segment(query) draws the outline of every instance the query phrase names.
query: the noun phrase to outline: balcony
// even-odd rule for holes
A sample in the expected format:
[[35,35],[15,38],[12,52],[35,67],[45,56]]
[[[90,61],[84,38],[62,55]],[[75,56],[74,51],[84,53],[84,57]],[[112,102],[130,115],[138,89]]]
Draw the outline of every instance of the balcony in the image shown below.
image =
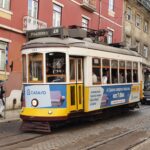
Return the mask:
[[91,12],[97,11],[96,10],[96,0],[83,0],[83,4],[82,2],[81,7],[82,7],[87,10]]
[[23,19],[23,31],[25,31],[37,29],[47,28],[47,23],[44,22],[37,19],[33,18],[29,16],[25,16]]

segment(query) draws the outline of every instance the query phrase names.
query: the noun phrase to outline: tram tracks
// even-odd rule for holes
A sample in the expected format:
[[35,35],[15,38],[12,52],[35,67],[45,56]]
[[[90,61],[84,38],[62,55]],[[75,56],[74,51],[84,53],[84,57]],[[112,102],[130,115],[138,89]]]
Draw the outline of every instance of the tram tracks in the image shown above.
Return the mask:
[[19,146],[20,145],[24,145],[26,142],[26,145],[28,145],[27,142],[31,144],[32,143],[33,143],[37,140],[45,136],[46,136],[46,134],[42,134],[28,133],[22,133],[18,134],[15,134],[8,137],[9,136],[7,136],[0,140],[0,150],[9,150],[13,149],[12,150]]
[[[108,137],[107,139],[98,141],[89,146],[82,148],[82,150],[101,150],[105,149],[109,150],[110,148],[110,150],[113,148],[110,146],[120,143],[118,142],[122,143],[122,146],[119,147],[122,147],[117,149],[115,146],[115,150],[121,150],[119,149],[128,150],[136,150],[136,148],[140,146],[145,143],[145,142],[150,141],[150,133],[145,132],[149,129],[150,131],[150,122],[149,125],[142,127],[144,126],[136,127],[138,128],[133,128],[127,131],[124,131],[123,133],[116,135],[112,137]],[[124,145],[123,146],[124,142],[123,144],[124,139],[128,139],[128,137],[132,137],[133,136],[134,138],[132,142],[130,141],[128,144]],[[147,107],[144,107],[140,109],[141,111],[145,110],[150,109],[150,106],[145,106]],[[144,134],[141,136],[137,134],[139,133],[141,132]],[[139,136],[136,136],[137,135]]]
[[[128,137],[133,136],[137,137],[140,136],[139,137],[138,141],[135,141],[129,144],[124,150],[131,150],[135,147],[150,139],[150,135],[146,135],[146,132],[144,132],[145,131],[148,129],[150,129],[150,125],[145,126],[140,125],[140,127],[122,130],[122,132],[114,133],[110,135],[107,135],[105,138],[98,141],[98,139],[89,146],[90,145],[86,145],[82,147],[82,150],[99,150],[107,145],[111,145],[113,143],[120,143],[117,141],[122,141],[122,139],[128,139]],[[19,132],[15,134],[14,135],[14,131],[10,136],[9,134],[0,139],[0,150],[12,150],[17,148],[26,147],[30,146],[31,145],[45,141],[46,143],[46,141],[50,143],[52,142],[51,139],[53,139],[59,135],[63,134],[63,133],[67,134],[67,132],[69,133],[72,129],[70,126],[68,131],[66,129],[61,132],[57,132],[57,134],[50,134],[27,133]],[[150,110],[150,106],[141,106],[143,107],[139,109],[142,111],[147,111],[149,108]],[[78,133],[78,129],[83,127],[84,128],[86,127],[86,123],[85,126],[82,126],[78,128],[74,128],[73,126],[73,130]],[[142,137],[138,134],[140,132],[138,131],[143,131],[144,133]],[[64,145],[60,145],[61,149],[63,146]],[[138,136],[135,135],[137,134],[139,135]],[[100,135],[98,136],[101,136],[101,132]],[[150,124],[150,122],[148,123]],[[117,150],[116,148],[115,150]],[[106,120],[105,121],[106,123]]]
[[[107,139],[102,141],[98,141],[92,145],[84,148],[81,150],[101,150],[106,149],[106,148],[105,148],[106,146],[109,150],[108,146],[109,147],[111,147],[111,145],[115,145],[116,142],[118,145],[118,141],[123,141],[125,140],[121,140],[125,137],[135,136],[137,138],[136,134],[138,133],[140,128],[136,128],[138,129],[133,129],[126,132],[120,134],[113,137],[111,137]],[[122,146],[121,150],[123,147],[123,150],[133,150],[131,149],[138,145],[146,141],[146,140],[150,139],[150,137],[144,137],[142,138],[138,141],[134,143],[134,140],[133,142],[130,146],[130,144],[125,146],[125,144],[124,146],[122,142],[121,148]],[[114,149],[118,150],[117,148]]]

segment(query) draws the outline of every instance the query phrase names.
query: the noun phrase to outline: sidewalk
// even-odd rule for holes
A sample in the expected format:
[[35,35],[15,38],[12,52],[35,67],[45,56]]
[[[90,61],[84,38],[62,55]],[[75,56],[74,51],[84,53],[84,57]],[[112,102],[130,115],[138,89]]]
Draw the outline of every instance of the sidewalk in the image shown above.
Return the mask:
[[18,120],[20,119],[20,113],[21,109],[16,109],[12,110],[6,110],[5,113],[4,111],[2,115],[5,117],[0,117],[0,124],[2,122],[6,122]]

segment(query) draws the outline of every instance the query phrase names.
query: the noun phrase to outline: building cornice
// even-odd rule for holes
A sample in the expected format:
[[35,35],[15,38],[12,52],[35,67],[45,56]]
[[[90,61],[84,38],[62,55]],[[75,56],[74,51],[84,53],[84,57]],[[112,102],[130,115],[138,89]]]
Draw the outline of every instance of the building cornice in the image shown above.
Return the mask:
[[23,34],[25,33],[21,30],[16,29],[2,24],[0,24],[0,28],[3,29],[8,30],[19,34]]

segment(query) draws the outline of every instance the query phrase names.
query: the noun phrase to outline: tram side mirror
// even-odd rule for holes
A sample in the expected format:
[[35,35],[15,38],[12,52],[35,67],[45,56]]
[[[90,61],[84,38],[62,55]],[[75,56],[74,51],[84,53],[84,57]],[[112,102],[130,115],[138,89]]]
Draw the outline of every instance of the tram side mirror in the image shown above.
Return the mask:
[[13,61],[12,61],[10,66],[9,66],[11,70],[12,73],[13,69]]

